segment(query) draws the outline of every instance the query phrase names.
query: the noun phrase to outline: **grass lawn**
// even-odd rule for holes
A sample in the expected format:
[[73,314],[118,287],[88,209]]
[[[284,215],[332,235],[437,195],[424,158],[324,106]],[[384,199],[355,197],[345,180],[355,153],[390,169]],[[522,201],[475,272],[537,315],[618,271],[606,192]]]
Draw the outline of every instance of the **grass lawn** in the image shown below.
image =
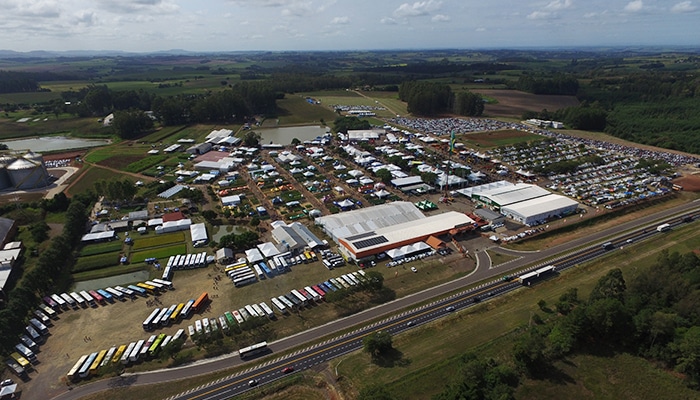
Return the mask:
[[145,266],[142,264],[134,264],[130,265],[116,265],[109,267],[88,271],[79,272],[72,274],[72,279],[77,282],[78,281],[83,281],[102,278],[143,270]]
[[153,248],[141,251],[131,252],[130,255],[130,263],[142,263],[146,258],[150,258],[152,257],[157,259],[162,260],[174,255],[183,254],[187,253],[187,244],[178,244],[175,245]]
[[[0,139],[17,138],[31,136],[45,136],[54,134],[57,135],[79,137],[94,137],[105,138],[112,135],[112,130],[103,128],[102,124],[98,123],[96,118],[78,118],[66,115],[60,115],[58,119],[52,114],[40,114],[34,115],[30,114],[12,113],[10,118],[0,117]],[[22,123],[16,122],[18,118],[28,117],[32,120]],[[37,117],[41,121],[33,122]]]
[[80,250],[79,255],[81,257],[100,254],[104,253],[108,253],[121,251],[123,245],[121,241],[118,240],[114,241],[101,243],[87,244]]
[[115,252],[103,253],[79,257],[73,269],[74,272],[80,272],[94,270],[117,265],[119,262],[119,258],[120,252]]
[[298,95],[287,94],[285,98],[277,101],[279,116],[279,125],[293,125],[311,123],[317,123],[322,119],[328,123],[334,120],[338,115],[322,105],[311,105],[305,100],[304,96]]
[[157,247],[171,244],[176,243],[180,243],[185,240],[185,236],[183,232],[174,232],[172,233],[160,234],[152,236],[137,236],[133,238],[134,242],[132,247],[132,251],[136,251],[152,247]]
[[101,180],[120,180],[128,176],[122,174],[113,172],[113,171],[93,166],[88,166],[83,168],[83,172],[74,178],[76,183],[67,190],[68,195],[80,193],[90,190],[94,190],[94,182]]

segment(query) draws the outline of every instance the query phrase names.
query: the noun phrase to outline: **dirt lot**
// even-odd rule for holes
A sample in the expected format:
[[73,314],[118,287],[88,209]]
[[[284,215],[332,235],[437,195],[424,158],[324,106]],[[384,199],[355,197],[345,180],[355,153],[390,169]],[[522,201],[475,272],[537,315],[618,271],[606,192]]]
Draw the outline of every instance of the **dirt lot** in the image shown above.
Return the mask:
[[673,180],[674,183],[682,186],[684,191],[696,192],[700,192],[700,175],[694,174],[689,174]]
[[501,117],[520,117],[526,111],[534,111],[539,112],[545,109],[552,111],[567,107],[579,105],[579,102],[575,96],[553,95],[538,95],[512,90],[479,89],[472,91],[498,100],[497,104],[486,103],[484,113],[486,116]]

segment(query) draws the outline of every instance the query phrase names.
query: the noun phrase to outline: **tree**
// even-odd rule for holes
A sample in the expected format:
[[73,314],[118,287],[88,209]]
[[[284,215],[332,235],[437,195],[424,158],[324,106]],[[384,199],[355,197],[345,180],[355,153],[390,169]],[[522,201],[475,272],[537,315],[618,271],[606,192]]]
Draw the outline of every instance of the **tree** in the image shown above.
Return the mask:
[[250,223],[251,226],[256,227],[260,225],[261,221],[259,217],[255,216],[256,217],[251,218]]
[[261,141],[261,136],[253,131],[249,131],[245,134],[244,139],[243,141],[246,147],[257,147],[259,144],[260,139]]
[[48,225],[45,221],[41,220],[34,223],[29,226],[29,231],[33,239],[37,243],[41,243],[49,238],[48,232],[50,231],[50,227]]
[[422,181],[427,184],[431,185],[435,185],[439,176],[436,173],[427,171],[428,172],[421,172],[420,175]]
[[380,273],[376,271],[367,271],[365,275],[366,284],[369,289],[373,291],[378,291],[383,288],[383,284],[384,276]]
[[124,139],[129,139],[137,137],[143,133],[153,128],[153,120],[141,110],[131,108],[127,110],[115,111],[112,126],[117,134]]
[[693,386],[697,388],[700,387],[700,326],[693,326],[685,332],[678,346],[679,353],[678,366],[678,370],[679,370],[687,374],[690,379]]
[[615,299],[621,302],[624,302],[624,293],[626,289],[625,281],[623,277],[622,272],[618,267],[608,272],[605,276],[601,277],[589,296],[589,302],[592,303],[601,299]]
[[381,168],[375,172],[376,177],[380,179],[384,184],[390,184],[393,177],[391,173],[388,169],[384,168]]
[[383,331],[377,331],[367,336],[363,340],[363,345],[364,351],[370,354],[372,358],[376,360],[388,352],[393,349],[392,344],[392,339],[391,335],[387,332]]

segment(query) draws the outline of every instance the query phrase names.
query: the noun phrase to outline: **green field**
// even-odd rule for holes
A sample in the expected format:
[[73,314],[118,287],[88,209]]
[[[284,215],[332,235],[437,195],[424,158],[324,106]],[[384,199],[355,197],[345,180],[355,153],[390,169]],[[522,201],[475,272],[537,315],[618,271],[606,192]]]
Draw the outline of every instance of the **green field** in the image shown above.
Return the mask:
[[184,233],[180,231],[171,233],[159,234],[152,236],[134,236],[134,243],[132,247],[132,251],[136,251],[146,249],[146,248],[157,247],[168,245],[175,243],[179,243],[184,242],[185,238]]
[[109,253],[121,251],[123,245],[122,245],[121,241],[118,240],[114,241],[108,242],[89,244],[85,245],[79,252],[79,256],[82,257],[100,254],[105,253]]
[[310,104],[305,100],[304,96],[287,94],[284,99],[277,101],[279,113],[279,125],[294,125],[318,122],[322,119],[329,123],[333,121],[338,115],[322,105],[314,105]]
[[86,256],[78,258],[72,272],[76,273],[100,269],[106,267],[114,266],[119,264],[119,260],[120,252],[112,252],[108,253],[104,253]]
[[75,184],[70,187],[67,191],[70,194],[82,193],[88,190],[94,190],[94,182],[101,180],[120,180],[127,176],[127,175],[114,172],[106,169],[93,166],[89,166],[82,168],[85,170],[76,177],[72,177],[72,180],[75,180]]
[[154,248],[150,248],[146,250],[138,251],[130,253],[130,263],[139,263],[143,262],[147,258],[154,258],[162,260],[174,255],[183,254],[187,254],[187,248],[186,244],[176,244],[178,245],[173,245]]

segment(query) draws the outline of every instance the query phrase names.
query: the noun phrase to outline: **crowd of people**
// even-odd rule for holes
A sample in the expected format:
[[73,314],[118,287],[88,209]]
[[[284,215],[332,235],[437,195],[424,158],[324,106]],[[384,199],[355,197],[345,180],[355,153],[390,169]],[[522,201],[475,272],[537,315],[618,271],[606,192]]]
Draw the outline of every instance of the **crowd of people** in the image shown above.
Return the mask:
[[435,119],[398,117],[390,119],[390,123],[400,125],[414,131],[438,136],[464,133],[510,129],[525,131],[562,140],[571,141],[593,147],[616,151],[622,153],[639,158],[662,160],[674,166],[690,164],[698,165],[700,158],[692,156],[663,151],[657,151],[603,141],[572,136],[564,133],[547,130],[520,123],[505,122],[489,119],[481,119],[445,118]]

